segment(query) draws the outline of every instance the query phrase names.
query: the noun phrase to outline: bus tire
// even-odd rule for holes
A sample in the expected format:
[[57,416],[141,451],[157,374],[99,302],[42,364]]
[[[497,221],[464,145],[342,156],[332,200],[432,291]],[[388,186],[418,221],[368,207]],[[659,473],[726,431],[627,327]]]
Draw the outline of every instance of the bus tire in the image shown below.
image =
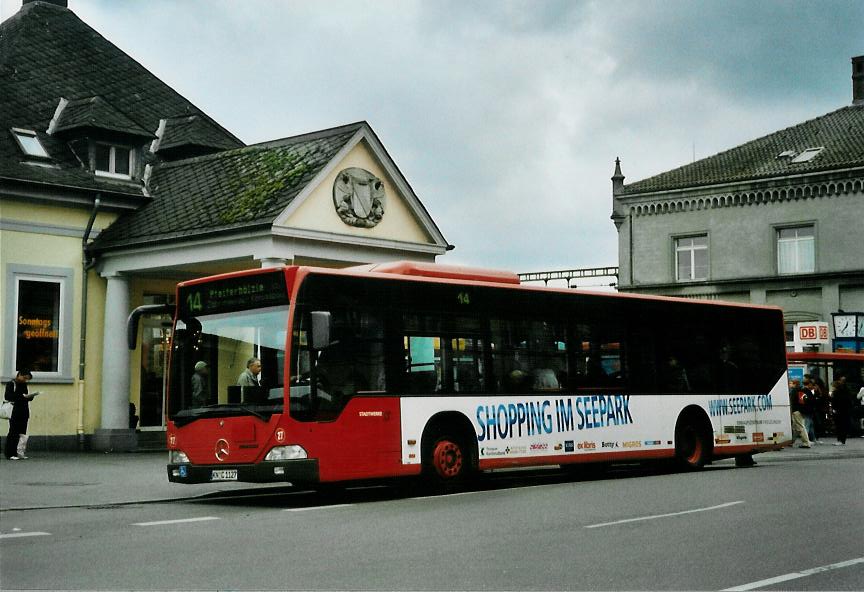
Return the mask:
[[676,425],[675,434],[675,455],[678,465],[687,470],[699,470],[709,463],[712,455],[712,445],[710,424],[707,419],[702,417],[696,412],[682,414]]
[[436,489],[449,490],[457,488],[468,482],[473,472],[473,462],[471,450],[467,444],[467,440],[458,432],[444,431],[430,438],[424,455],[423,468],[427,483]]

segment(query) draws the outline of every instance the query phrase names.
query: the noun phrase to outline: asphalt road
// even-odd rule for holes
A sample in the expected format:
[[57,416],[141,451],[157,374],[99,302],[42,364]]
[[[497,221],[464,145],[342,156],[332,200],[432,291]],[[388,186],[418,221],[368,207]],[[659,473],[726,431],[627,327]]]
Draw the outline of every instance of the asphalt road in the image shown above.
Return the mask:
[[5,589],[229,589],[426,590],[722,590],[731,588],[773,590],[859,590],[864,579],[864,502],[864,463],[860,458],[763,464],[747,470],[720,463],[694,475],[642,468],[617,470],[603,479],[571,480],[552,472],[498,475],[456,495],[425,496],[390,487],[357,488],[326,494],[280,490],[231,493],[203,500],[3,512],[0,542],[0,588]]

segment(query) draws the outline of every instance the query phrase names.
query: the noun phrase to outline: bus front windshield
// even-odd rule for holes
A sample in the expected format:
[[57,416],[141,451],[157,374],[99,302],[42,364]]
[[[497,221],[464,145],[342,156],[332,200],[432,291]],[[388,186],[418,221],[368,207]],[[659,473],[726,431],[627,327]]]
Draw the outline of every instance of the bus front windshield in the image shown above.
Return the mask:
[[187,423],[203,417],[221,417],[235,415],[253,415],[265,418],[283,411],[283,388],[288,309],[286,305],[256,309],[178,318],[175,326],[169,386],[169,418],[179,424]]

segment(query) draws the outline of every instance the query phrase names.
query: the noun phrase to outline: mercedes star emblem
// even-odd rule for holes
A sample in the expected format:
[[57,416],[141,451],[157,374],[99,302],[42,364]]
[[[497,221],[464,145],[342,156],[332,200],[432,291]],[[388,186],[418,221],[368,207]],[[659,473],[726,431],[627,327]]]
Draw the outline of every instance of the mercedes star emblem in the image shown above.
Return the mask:
[[223,462],[228,457],[229,453],[229,444],[227,440],[223,439],[219,439],[216,443],[215,448],[215,456],[218,461]]

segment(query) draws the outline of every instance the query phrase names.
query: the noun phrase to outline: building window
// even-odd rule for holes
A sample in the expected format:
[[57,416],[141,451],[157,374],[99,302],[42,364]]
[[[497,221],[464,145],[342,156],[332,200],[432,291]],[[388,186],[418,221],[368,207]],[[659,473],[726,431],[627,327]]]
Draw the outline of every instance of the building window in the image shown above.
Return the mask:
[[14,376],[15,370],[30,369],[38,380],[65,382],[71,380],[72,327],[71,316],[72,299],[71,290],[73,274],[71,270],[9,264],[6,275],[9,289],[6,296],[7,310],[4,316],[4,338],[9,345],[3,361],[3,376]]
[[17,325],[15,345],[15,369],[28,368],[32,371],[55,373],[59,371],[60,357],[60,307],[63,285],[61,281],[29,279],[19,278],[17,285],[17,304],[16,311]]
[[116,145],[96,143],[95,147],[94,164],[94,168],[97,175],[108,176],[127,179],[131,179],[131,173],[133,166],[133,153],[132,148]]
[[20,149],[28,156],[40,158],[50,158],[34,131],[12,128],[12,133],[18,143]]
[[709,267],[708,246],[708,239],[707,235],[675,238],[676,281],[686,281],[707,280]]
[[777,240],[778,274],[811,273],[815,271],[815,230],[813,225],[784,228],[777,229]]
[[808,148],[801,152],[801,153],[791,160],[792,163],[801,163],[808,162],[820,154],[824,149],[824,147],[814,147],[812,148]]

